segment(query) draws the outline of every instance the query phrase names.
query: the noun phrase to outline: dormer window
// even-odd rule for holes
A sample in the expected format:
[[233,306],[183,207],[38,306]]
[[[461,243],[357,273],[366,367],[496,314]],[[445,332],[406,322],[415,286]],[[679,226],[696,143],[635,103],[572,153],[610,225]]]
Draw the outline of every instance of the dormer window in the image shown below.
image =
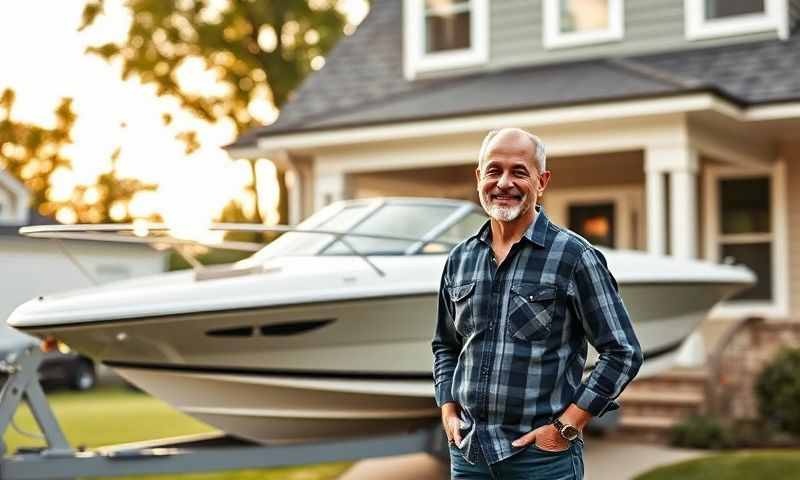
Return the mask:
[[488,0],[405,0],[404,6],[405,26],[404,32],[405,54],[405,78],[414,79],[418,73],[469,67],[485,63],[488,57]]
[[608,42],[622,40],[624,36],[623,0],[544,0],[543,5],[544,27],[544,36],[543,41],[545,48],[559,48]]
[[694,40],[771,31],[776,31],[783,39],[788,32],[787,8],[786,0],[685,0],[686,32],[688,40]]

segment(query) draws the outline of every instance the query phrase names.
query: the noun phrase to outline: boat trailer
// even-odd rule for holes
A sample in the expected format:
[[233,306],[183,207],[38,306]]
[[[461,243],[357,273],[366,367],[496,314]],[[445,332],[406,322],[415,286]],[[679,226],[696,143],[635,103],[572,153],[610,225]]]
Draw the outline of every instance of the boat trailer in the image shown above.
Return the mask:
[[[446,440],[438,422],[429,427],[410,432],[391,435],[329,440],[312,443],[267,446],[231,437],[221,433],[203,434],[116,445],[89,450],[71,448],[47,400],[38,378],[38,367],[43,357],[39,340],[12,330],[13,335],[0,339],[0,378],[5,377],[0,394],[0,480],[69,479],[80,477],[106,477],[174,473],[186,473],[313,464],[425,452],[447,461],[449,455]],[[12,423],[15,414],[23,402],[28,405],[46,442],[47,447],[23,448],[14,453],[6,452],[2,438]]]

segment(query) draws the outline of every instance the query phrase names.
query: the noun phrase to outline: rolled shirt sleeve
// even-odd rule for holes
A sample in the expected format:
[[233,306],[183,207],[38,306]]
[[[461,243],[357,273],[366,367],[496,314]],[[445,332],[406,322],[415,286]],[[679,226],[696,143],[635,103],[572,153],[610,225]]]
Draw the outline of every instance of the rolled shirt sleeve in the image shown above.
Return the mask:
[[448,292],[447,267],[445,267],[440,284],[436,325],[432,342],[433,360],[433,369],[435,388],[435,398],[437,405],[441,407],[445,403],[454,401],[452,394],[452,380],[462,346],[460,335],[456,332],[453,317],[453,306]]
[[601,416],[606,412],[618,409],[619,405],[615,400],[638,372],[643,362],[643,355],[629,315],[618,292],[617,282],[607,267],[607,263],[601,252],[594,248],[588,248],[581,255],[575,268],[569,287],[571,300],[576,314],[581,323],[587,339],[600,354],[594,369],[587,380],[579,386],[575,394],[574,403],[594,416]]

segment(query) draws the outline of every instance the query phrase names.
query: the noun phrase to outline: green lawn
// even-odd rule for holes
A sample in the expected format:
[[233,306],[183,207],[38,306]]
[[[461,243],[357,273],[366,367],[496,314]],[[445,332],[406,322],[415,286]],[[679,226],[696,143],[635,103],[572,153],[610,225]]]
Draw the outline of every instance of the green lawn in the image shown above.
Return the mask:
[[776,480],[793,480],[800,479],[800,450],[765,450],[763,451],[740,451],[715,455],[683,462],[655,469],[639,476],[634,480],[749,480],[753,479]]
[[[91,447],[213,431],[210,427],[180,413],[163,403],[145,394],[132,391],[123,387],[101,387],[93,391],[81,393],[65,392],[52,392],[48,397],[58,419],[71,445]],[[307,467],[298,467],[263,470],[245,470],[203,474],[154,476],[140,477],[150,479],[159,479],[246,480],[256,479],[265,480],[290,479],[317,480],[334,479],[348,468],[351,463],[336,463]],[[44,442],[25,437],[10,428],[3,438],[8,452],[14,452],[20,446],[43,446]],[[35,422],[29,411],[25,408],[15,416],[15,423],[21,430],[38,433]]]

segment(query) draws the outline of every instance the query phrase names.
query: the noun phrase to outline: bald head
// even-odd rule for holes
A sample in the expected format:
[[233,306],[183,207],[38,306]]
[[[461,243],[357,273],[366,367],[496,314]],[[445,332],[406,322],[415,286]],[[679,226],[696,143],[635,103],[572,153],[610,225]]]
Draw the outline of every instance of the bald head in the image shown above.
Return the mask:
[[543,142],[536,136],[522,129],[513,127],[494,130],[490,131],[483,140],[479,155],[478,168],[482,172],[489,156],[496,150],[504,150],[497,153],[524,154],[530,158],[533,166],[540,174],[546,170],[546,155]]

